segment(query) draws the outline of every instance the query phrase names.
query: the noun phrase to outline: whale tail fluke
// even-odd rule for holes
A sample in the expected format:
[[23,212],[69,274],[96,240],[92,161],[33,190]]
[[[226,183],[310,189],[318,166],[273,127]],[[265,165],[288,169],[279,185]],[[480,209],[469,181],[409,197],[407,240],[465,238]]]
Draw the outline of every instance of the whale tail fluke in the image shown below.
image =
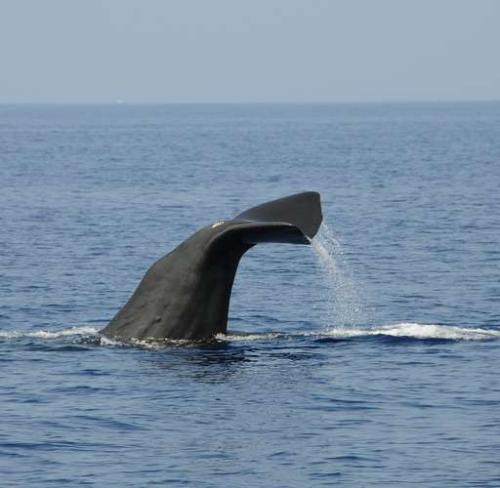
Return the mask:
[[234,221],[242,223],[244,227],[239,229],[245,242],[252,244],[263,242],[285,242],[307,244],[315,236],[322,221],[321,203],[319,193],[310,191],[296,194],[268,202],[244,211],[235,217]]
[[200,230],[184,241],[175,249],[152,265],[129,300],[101,332],[109,337],[132,338],[210,340],[217,334],[226,332],[231,291],[238,264],[245,252],[258,243],[269,242],[308,244],[317,232],[322,220],[320,197],[317,192],[303,192],[259,205],[241,213],[233,219],[214,223]]

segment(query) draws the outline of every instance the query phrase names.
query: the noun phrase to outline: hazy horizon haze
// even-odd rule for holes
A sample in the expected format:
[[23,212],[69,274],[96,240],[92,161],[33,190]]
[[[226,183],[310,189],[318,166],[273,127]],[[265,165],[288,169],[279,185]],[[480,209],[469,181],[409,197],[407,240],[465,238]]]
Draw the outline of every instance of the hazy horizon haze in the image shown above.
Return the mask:
[[168,103],[197,102],[215,103],[262,102],[366,102],[477,101],[500,100],[500,66],[498,62],[500,2],[456,0],[410,2],[391,0],[288,1],[190,0],[179,1],[95,0],[69,2],[62,0],[0,0],[0,103]]

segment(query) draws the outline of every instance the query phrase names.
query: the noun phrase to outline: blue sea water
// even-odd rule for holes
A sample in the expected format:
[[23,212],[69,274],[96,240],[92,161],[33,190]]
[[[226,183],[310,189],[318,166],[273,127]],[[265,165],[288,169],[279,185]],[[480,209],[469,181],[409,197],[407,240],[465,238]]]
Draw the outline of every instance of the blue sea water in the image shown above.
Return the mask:
[[[470,104],[54,106],[0,106],[0,485],[8,487],[113,486],[275,487],[364,486],[500,487],[500,107],[499,103]],[[231,302],[229,334],[208,345],[129,345],[102,338],[98,332],[129,297],[148,266],[201,226],[229,217],[255,204],[302,190],[321,191],[326,225],[311,246],[270,244],[254,247],[241,261]]]

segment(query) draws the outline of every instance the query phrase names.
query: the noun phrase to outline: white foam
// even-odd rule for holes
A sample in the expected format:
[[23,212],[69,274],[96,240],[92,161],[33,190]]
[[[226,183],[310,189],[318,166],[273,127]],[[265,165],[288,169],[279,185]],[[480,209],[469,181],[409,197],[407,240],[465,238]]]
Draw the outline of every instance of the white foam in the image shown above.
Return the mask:
[[124,342],[114,339],[101,335],[100,335],[98,339],[99,340],[98,344],[102,346],[115,347],[122,347],[127,345]]
[[[127,341],[121,342],[117,340],[113,341],[114,345],[123,346],[133,346],[145,349],[149,349],[154,350],[162,349],[166,347],[179,346],[194,346],[199,343],[190,340],[182,339],[157,339],[152,338],[148,339],[131,339]],[[101,344],[105,345],[103,342],[101,339]],[[113,340],[107,339],[109,341]]]
[[215,336],[216,340],[224,342],[237,342],[270,340],[289,337],[287,338],[293,337],[289,334],[280,333],[274,332],[268,333],[260,333],[240,334],[236,333],[222,334],[222,333]]
[[58,338],[72,336],[80,336],[97,335],[99,328],[91,326],[80,326],[78,327],[73,327],[57,331],[48,331],[44,330],[36,331],[7,331],[9,332],[0,331],[0,338],[10,339],[23,338],[57,339]]
[[106,347],[129,347],[133,346],[153,350],[163,348],[167,345],[190,345],[194,344],[192,341],[180,340],[131,339],[127,340],[113,339],[99,334],[100,328],[92,326],[78,326],[56,331],[39,330],[37,331],[0,331],[0,339],[8,340],[13,339],[34,338],[44,340],[53,340],[65,338],[91,338],[94,344]]
[[[420,340],[435,339],[458,341],[474,341],[500,339],[500,330],[496,329],[477,328],[455,326],[402,322],[399,323],[368,327],[343,327],[317,331],[277,332],[249,333],[238,333],[218,334],[215,339],[222,342],[242,342],[284,340],[292,340],[296,338],[306,337],[346,339],[379,336],[407,338]],[[123,341],[106,337],[99,334],[99,328],[91,326],[79,326],[56,331],[48,331],[44,330],[28,332],[20,331],[0,332],[0,339],[37,338],[43,340],[48,340],[71,337],[95,337],[99,340],[95,343],[106,347],[128,347],[132,346],[149,349],[160,349],[166,346],[197,346],[196,342],[185,340],[158,340],[148,339],[144,340],[134,339]]]
[[483,340],[487,339],[500,338],[500,330],[442,325],[411,323],[412,322],[404,322],[377,327],[359,328],[344,328],[332,329],[324,333],[325,336],[343,338],[369,336],[382,336],[421,339],[467,340]]
[[257,341],[279,339],[291,339],[295,337],[308,337],[348,339],[348,338],[378,336],[396,337],[418,339],[469,340],[488,340],[500,338],[500,330],[441,325],[413,323],[409,322],[400,323],[369,327],[334,328],[321,331],[308,331],[291,333],[291,334],[273,332],[246,334],[218,334],[215,339],[228,342],[247,341]]

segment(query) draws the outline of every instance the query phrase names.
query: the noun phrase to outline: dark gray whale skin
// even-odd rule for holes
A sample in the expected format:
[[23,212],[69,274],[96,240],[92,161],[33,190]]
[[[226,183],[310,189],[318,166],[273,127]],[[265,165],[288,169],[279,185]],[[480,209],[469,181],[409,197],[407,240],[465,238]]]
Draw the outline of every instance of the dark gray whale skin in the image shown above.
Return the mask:
[[308,244],[317,231],[322,221],[320,195],[315,192],[303,192],[259,205],[240,214],[232,220],[214,223],[198,231],[172,251],[152,265],[127,303],[101,332],[108,337],[124,339],[181,339],[197,341],[209,341],[217,334],[226,332],[231,291],[238,264],[244,253],[259,242],[275,242]]

